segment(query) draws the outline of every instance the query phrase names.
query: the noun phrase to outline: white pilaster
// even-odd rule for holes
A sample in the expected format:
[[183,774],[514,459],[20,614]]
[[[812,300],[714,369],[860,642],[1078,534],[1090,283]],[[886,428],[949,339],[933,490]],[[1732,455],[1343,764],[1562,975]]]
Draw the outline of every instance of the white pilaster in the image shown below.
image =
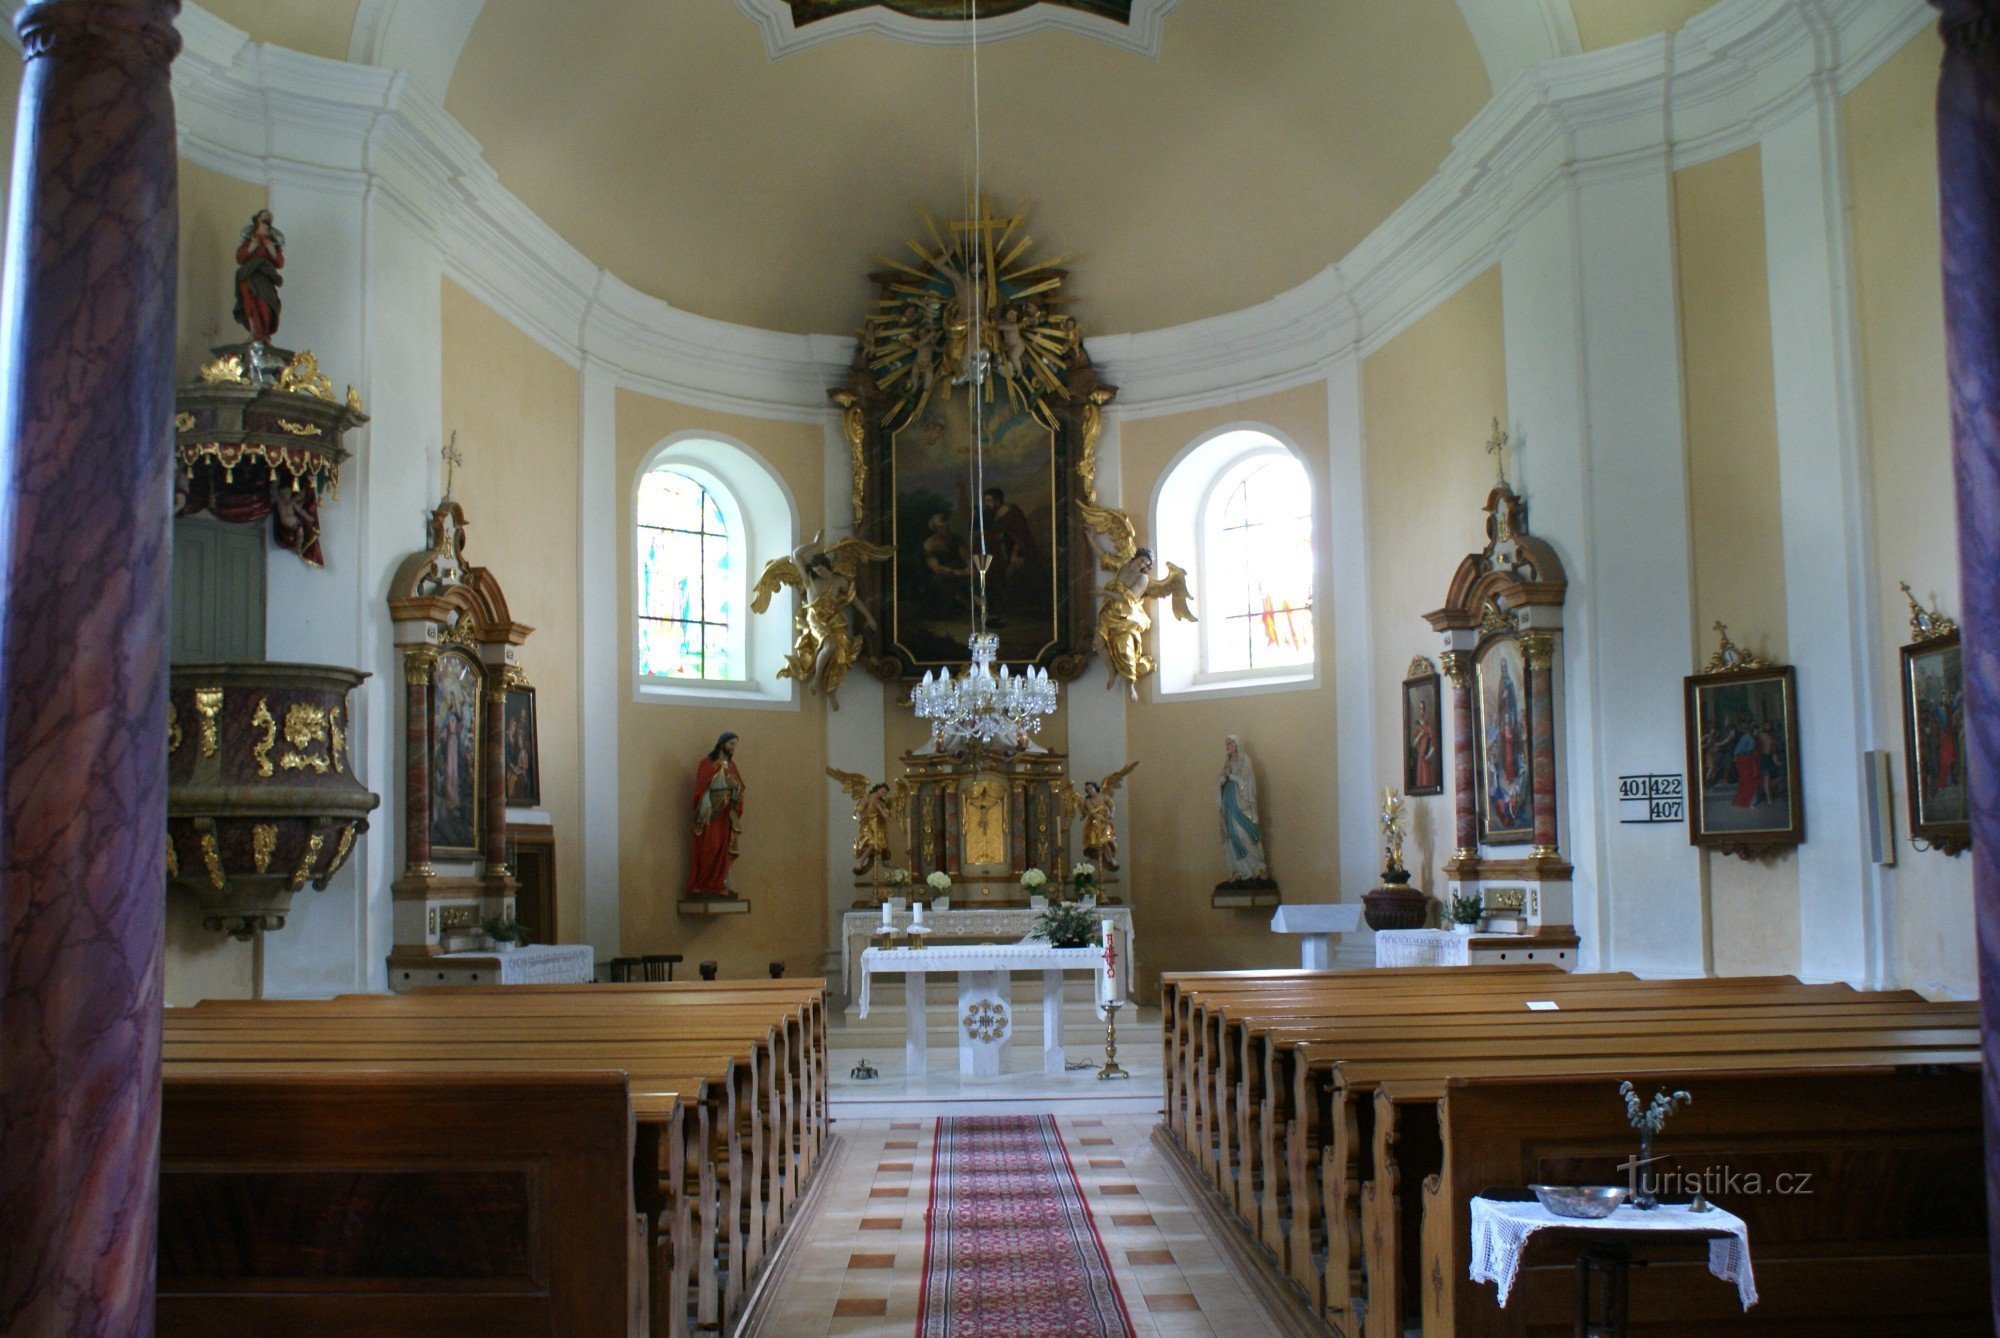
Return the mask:
[[582,938],[592,946],[600,963],[619,954],[621,942],[619,860],[618,718],[622,667],[618,661],[619,634],[616,566],[621,545],[619,528],[611,519],[621,514],[616,448],[616,388],[613,373],[602,361],[586,356],[581,367],[579,500],[583,522],[579,527],[579,587],[582,827],[580,881],[583,889]]
[[[1329,455],[1328,490],[1315,512],[1323,517],[1319,588],[1328,592],[1331,624],[1330,655],[1336,698],[1336,779],[1332,799],[1339,838],[1340,901],[1355,902],[1378,881],[1375,793],[1377,743],[1374,733],[1375,691],[1369,599],[1370,588],[1362,398],[1359,352],[1350,348],[1328,366],[1326,380]],[[1362,925],[1340,936],[1338,966],[1365,966],[1373,963],[1373,931]]]
[[1778,438],[1789,657],[1797,667],[1802,778],[1807,805],[1807,840],[1799,849],[1801,976],[1881,984],[1885,957],[1882,876],[1868,856],[1864,752],[1880,746],[1871,705],[1878,688],[1870,654],[1875,615],[1868,515],[1868,469],[1859,409],[1839,107],[1831,79],[1819,78],[1806,110],[1767,133],[1761,151]]
[[1680,826],[1621,826],[1612,791],[1620,774],[1682,770],[1681,681],[1689,669],[1692,598],[1670,179],[1665,154],[1652,150],[1611,168],[1569,174],[1562,187],[1513,237],[1501,261],[1509,405],[1532,530],[1555,545],[1569,573],[1557,739],[1568,769],[1558,795],[1560,845],[1575,867],[1574,910],[1585,968],[1624,968],[1655,974],[1700,974],[1706,937],[1699,861]]

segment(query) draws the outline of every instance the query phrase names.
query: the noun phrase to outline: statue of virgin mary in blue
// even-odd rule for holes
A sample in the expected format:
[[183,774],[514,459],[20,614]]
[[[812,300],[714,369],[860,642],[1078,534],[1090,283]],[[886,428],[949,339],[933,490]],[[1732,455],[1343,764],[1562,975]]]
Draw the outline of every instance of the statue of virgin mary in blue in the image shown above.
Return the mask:
[[1225,764],[1219,779],[1219,801],[1222,851],[1231,881],[1263,880],[1269,877],[1262,839],[1255,778],[1251,760],[1236,735],[1228,735],[1225,742]]

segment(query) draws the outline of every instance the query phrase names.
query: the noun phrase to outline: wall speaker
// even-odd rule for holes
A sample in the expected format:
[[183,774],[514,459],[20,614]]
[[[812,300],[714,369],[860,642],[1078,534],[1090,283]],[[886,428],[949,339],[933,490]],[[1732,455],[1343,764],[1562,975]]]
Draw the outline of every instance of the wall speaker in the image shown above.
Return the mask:
[[1870,859],[1877,865],[1894,866],[1897,857],[1891,760],[1891,754],[1885,750],[1871,750],[1864,753],[1864,772],[1866,779],[1870,850]]

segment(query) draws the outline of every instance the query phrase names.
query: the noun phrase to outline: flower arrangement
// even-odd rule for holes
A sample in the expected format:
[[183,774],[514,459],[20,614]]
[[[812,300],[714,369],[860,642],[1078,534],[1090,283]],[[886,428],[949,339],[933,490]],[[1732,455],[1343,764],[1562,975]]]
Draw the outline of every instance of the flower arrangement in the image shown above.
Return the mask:
[[952,885],[952,881],[948,874],[941,870],[931,872],[925,879],[925,883],[936,894],[947,894]]
[[516,945],[526,943],[530,936],[530,930],[511,917],[487,917],[482,923],[482,930],[497,944]]
[[1020,878],[1020,886],[1031,895],[1039,893],[1047,883],[1047,876],[1041,869],[1031,867],[1023,872]]
[[1093,863],[1086,861],[1075,864],[1071,872],[1071,882],[1077,897],[1095,896],[1098,889],[1098,870]]
[[1618,1090],[1625,1106],[1628,1122],[1640,1133],[1640,1151],[1633,1165],[1637,1191],[1631,1198],[1632,1206],[1643,1211],[1658,1207],[1648,1166],[1653,1159],[1652,1144],[1676,1109],[1692,1102],[1691,1094],[1682,1089],[1672,1093],[1656,1092],[1649,1103],[1642,1106],[1635,1086],[1628,1080],[1621,1082]]
[[1450,919],[1456,925],[1472,926],[1478,923],[1483,912],[1481,897],[1476,893],[1466,895],[1453,894],[1450,899]]
[[899,891],[907,887],[912,880],[911,871],[905,868],[897,867],[888,869],[885,878],[886,885],[893,890]]
[[1099,921],[1090,910],[1072,903],[1057,903],[1048,907],[1035,921],[1031,932],[1033,937],[1046,939],[1052,947],[1065,948],[1092,946],[1101,942]]

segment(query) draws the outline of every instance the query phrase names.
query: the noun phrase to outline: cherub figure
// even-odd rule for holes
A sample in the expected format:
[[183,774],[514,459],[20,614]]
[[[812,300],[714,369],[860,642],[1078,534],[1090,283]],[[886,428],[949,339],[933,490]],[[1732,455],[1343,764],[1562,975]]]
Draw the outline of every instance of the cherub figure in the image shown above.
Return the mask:
[[1095,644],[1104,653],[1110,673],[1107,688],[1124,679],[1135,701],[1137,680],[1154,672],[1158,665],[1146,648],[1146,635],[1152,624],[1148,601],[1171,596],[1174,617],[1186,622],[1196,622],[1185,570],[1169,562],[1164,579],[1154,579],[1155,560],[1151,550],[1137,546],[1134,524],[1124,512],[1079,501],[1079,509],[1100,550],[1100,568],[1111,575],[1100,592]]
[[853,802],[857,832],[853,845],[853,873],[857,876],[865,875],[879,862],[886,864],[889,857],[890,823],[892,815],[901,813],[909,797],[907,781],[899,780],[893,788],[885,782],[870,783],[865,775],[826,767],[826,774],[840,785]]
[[779,588],[788,585],[806,594],[806,603],[795,619],[795,645],[778,677],[792,679],[824,695],[834,709],[838,709],[837,689],[860,656],[863,644],[848,622],[850,610],[873,628],[876,620],[856,598],[858,577],[863,563],[888,559],[894,549],[850,537],[823,548],[818,535],[809,543],[767,565],[753,590],[752,610],[762,614]]
[[1067,814],[1081,814],[1083,821],[1082,851],[1085,857],[1107,873],[1119,870],[1114,794],[1139,763],[1135,761],[1099,780],[1086,781],[1080,794],[1066,781],[1059,784],[1057,792]]

